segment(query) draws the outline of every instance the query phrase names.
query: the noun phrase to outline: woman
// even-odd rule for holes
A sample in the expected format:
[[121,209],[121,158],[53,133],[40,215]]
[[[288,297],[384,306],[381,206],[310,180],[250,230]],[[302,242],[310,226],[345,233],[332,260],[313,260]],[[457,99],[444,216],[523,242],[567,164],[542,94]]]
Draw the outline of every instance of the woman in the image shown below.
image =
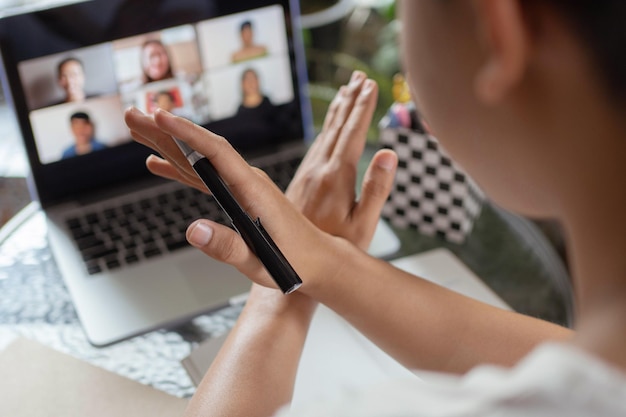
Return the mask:
[[290,204],[264,177],[250,167],[221,138],[163,112],[153,119],[129,110],[127,120],[137,140],[160,151],[169,161],[153,157],[147,163],[154,173],[199,186],[197,180],[170,139],[173,134],[208,156],[254,217],[264,218],[266,228],[305,282],[296,297],[278,295],[258,261],[234,231],[207,220],[196,221],[188,230],[188,240],[208,255],[235,266],[257,283],[239,320],[189,405],[188,415],[268,416],[290,401],[299,357],[316,301],[331,307],[406,366],[444,372],[429,384],[405,381],[314,405],[293,415],[358,416],[626,416],[626,216],[622,216],[626,201],[626,127],[622,111],[626,102],[626,73],[621,52],[626,45],[625,9],[623,0],[423,0],[402,2],[403,55],[414,94],[437,137],[497,203],[528,216],[558,218],[567,234],[577,300],[577,317],[575,333],[542,321],[493,308],[442,289],[367,256],[347,240],[364,247],[380,200],[391,189],[387,179],[397,160],[380,153],[365,180],[367,190],[358,202],[354,200],[354,166],[360,154],[365,123],[373,107],[375,86],[358,73],[332,104],[323,129],[287,196],[297,205]]
[[247,69],[242,73],[241,80],[241,84],[242,100],[237,113],[245,115],[253,113],[267,113],[273,111],[274,107],[269,98],[262,93],[258,73],[253,69]]
[[241,146],[247,146],[253,144],[270,143],[278,138],[282,137],[281,129],[278,125],[278,116],[276,108],[271,102],[268,97],[263,94],[261,90],[259,76],[257,72],[253,69],[249,68],[242,73],[241,80],[241,84],[242,100],[235,116],[237,123],[246,124],[247,130],[253,127],[256,133],[254,138],[240,138],[237,143]]
[[141,48],[141,62],[144,80],[144,83],[148,83],[158,81],[169,79],[174,77],[172,69],[171,59],[166,48],[161,41],[154,39],[145,42]]

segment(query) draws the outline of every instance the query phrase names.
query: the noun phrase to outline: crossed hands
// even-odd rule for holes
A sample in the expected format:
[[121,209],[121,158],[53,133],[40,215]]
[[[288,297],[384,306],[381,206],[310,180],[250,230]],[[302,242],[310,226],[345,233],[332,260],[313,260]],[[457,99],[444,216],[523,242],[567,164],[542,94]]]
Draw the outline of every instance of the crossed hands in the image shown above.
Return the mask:
[[[381,150],[373,158],[366,172],[358,200],[355,189],[358,162],[361,157],[377,99],[377,85],[360,72],[355,72],[348,85],[341,88],[329,107],[322,130],[312,145],[284,196],[262,170],[250,167],[226,140],[186,120],[158,110],[152,118],[133,108],[126,112],[125,119],[135,140],[157,151],[162,157],[152,155],[147,160],[147,167],[154,174],[178,181],[206,192],[206,188],[199,179],[173,140],[174,136],[184,141],[211,161],[244,209],[252,216],[261,218],[265,227],[304,281],[300,291],[304,292],[335,271],[340,259],[331,262],[333,236],[344,238],[365,251],[373,236],[382,207],[391,189],[397,163],[397,156],[389,150]],[[237,233],[230,228],[202,218],[188,228],[187,237],[190,243],[211,257],[234,266],[256,283],[271,288],[275,286],[261,264]],[[266,291],[258,288],[252,291]]]

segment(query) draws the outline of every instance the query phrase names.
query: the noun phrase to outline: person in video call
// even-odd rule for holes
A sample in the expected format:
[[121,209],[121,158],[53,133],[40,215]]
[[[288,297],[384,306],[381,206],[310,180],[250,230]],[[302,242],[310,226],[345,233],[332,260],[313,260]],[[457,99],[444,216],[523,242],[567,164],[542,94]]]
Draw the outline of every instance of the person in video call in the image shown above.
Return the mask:
[[95,137],[95,127],[89,115],[84,112],[75,112],[70,117],[70,125],[73,137],[74,137],[74,144],[64,150],[62,157],[63,159],[86,154],[107,148],[106,145],[98,141]]
[[276,120],[276,108],[272,103],[268,97],[263,94],[258,73],[253,69],[249,68],[243,71],[241,78],[241,89],[242,99],[235,116],[236,120],[240,123],[245,123],[248,128],[254,126],[253,130],[256,132],[255,137],[249,139],[257,144],[264,141],[271,141],[272,136],[276,136],[277,131]]
[[250,68],[243,71],[241,78],[241,86],[242,100],[237,112],[239,115],[246,116],[253,114],[266,113],[273,111],[274,107],[269,98],[262,93],[258,72]]
[[253,253],[234,230],[209,220],[197,220],[186,231],[189,242],[208,256],[235,266],[255,283],[239,319],[188,405],[188,416],[269,416],[291,401],[300,355],[317,302],[332,308],[407,368],[435,371],[426,381],[406,379],[360,391],[338,392],[338,397],[293,410],[284,407],[279,416],[403,416],[614,417],[626,415],[626,260],[626,182],[626,129],[623,112],[626,102],[626,72],[622,52],[626,46],[626,11],[623,0],[411,0],[401,2],[402,54],[412,92],[429,124],[447,150],[467,169],[496,203],[527,216],[559,219],[567,237],[573,284],[576,294],[575,330],[480,303],[411,275],[365,254],[383,204],[391,188],[398,160],[393,151],[378,151],[366,173],[359,198],[355,199],[355,172],[376,103],[377,86],[362,73],[355,72],[349,84],[341,89],[329,109],[321,131],[284,196],[263,173],[249,166],[222,137],[160,110],[152,118],[132,108],[125,115],[134,139],[156,150],[164,159],[152,155],[146,162],[152,172],[202,189],[201,184],[170,137],[176,136],[210,159],[252,217],[264,219],[264,226],[303,280],[302,288],[287,297],[279,292]]
[[145,42],[141,48],[141,63],[143,75],[143,82],[148,83],[174,78],[170,56],[164,44],[160,40],[152,39]]
[[84,66],[81,60],[75,57],[68,57],[60,62],[57,66],[57,82],[64,92],[64,99],[53,104],[60,104],[74,102],[81,102],[88,98],[85,89],[85,77]]
[[177,106],[176,101],[176,97],[172,91],[164,90],[157,92],[154,98],[154,109],[161,109],[169,112],[175,115],[186,118],[191,120],[193,119],[193,115],[184,110],[186,109],[181,106]]
[[174,95],[169,91],[160,91],[155,95],[154,102],[155,107],[162,109],[171,113],[173,113],[176,108],[176,101]]
[[267,55],[267,48],[262,45],[255,44],[253,26],[251,21],[244,21],[240,27],[241,49],[233,53],[230,60],[234,63],[240,62],[257,58]]

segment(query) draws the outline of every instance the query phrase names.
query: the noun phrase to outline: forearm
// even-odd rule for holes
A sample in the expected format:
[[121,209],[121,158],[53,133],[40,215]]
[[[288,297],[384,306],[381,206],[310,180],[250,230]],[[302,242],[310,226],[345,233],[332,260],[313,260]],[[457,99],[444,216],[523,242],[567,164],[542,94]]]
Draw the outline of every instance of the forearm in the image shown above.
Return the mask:
[[322,279],[305,289],[312,297],[330,307],[349,321],[376,344],[407,367],[460,373],[468,370],[480,363],[512,365],[539,343],[549,340],[561,340],[572,336],[569,330],[543,321],[493,307],[458,294],[397,269],[385,262],[373,258],[336,239],[335,262],[340,266],[334,269],[338,271],[327,279]]
[[[314,310],[315,303],[299,294],[268,296],[262,295],[257,297],[251,296],[240,317],[191,401],[185,416],[226,416],[230,417],[243,416],[249,417],[273,415],[279,407],[290,402],[299,361],[306,335]],[[278,307],[272,302],[279,297],[302,298],[298,300],[289,299],[284,307]],[[275,291],[264,289],[260,291]]]

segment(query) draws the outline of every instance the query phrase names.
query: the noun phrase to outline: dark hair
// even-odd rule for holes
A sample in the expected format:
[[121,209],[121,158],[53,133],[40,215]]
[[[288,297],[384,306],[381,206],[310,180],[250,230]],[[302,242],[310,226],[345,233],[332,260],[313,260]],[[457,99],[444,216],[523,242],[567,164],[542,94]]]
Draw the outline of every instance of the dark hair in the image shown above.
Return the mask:
[[242,72],[241,79],[242,83],[248,73],[253,73],[258,80],[259,78],[258,72],[255,69],[251,68],[247,68]]
[[62,69],[66,64],[70,62],[74,62],[78,63],[81,67],[82,68],[84,68],[83,62],[79,59],[75,57],[67,57],[58,63],[57,68],[57,77],[60,78]]
[[593,59],[610,97],[623,105],[626,105],[626,52],[626,0],[548,0],[548,2],[561,12],[576,34],[586,43],[592,59]]
[[248,28],[252,29],[252,22],[248,20],[242,22],[240,26],[240,32],[243,32],[244,29]]
[[76,112],[71,115],[70,118],[70,122],[77,119],[87,121],[85,122],[92,123],[89,115],[85,112],[79,111],[81,112]]
[[[161,41],[157,39],[149,39],[142,44],[141,51],[143,52],[146,47],[150,45],[158,45],[164,50],[166,55],[168,59],[168,67],[167,71],[165,75],[162,79],[169,79],[174,77],[172,67],[172,63],[171,58],[167,49]],[[142,69],[144,76],[144,82],[149,83],[158,80],[155,80],[148,76],[143,65],[143,55],[142,57]]]

